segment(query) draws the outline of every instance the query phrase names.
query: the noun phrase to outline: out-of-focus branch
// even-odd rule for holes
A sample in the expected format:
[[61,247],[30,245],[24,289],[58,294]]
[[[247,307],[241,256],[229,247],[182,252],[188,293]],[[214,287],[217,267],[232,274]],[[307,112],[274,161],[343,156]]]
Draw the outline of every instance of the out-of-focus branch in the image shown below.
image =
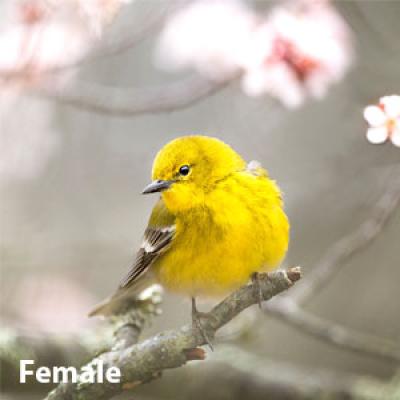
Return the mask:
[[372,356],[389,362],[400,363],[400,347],[395,343],[389,340],[355,331],[336,323],[332,322],[309,313],[303,310],[294,302],[289,299],[278,301],[266,304],[265,309],[268,313],[273,315],[297,329],[318,339],[327,342],[344,350],[348,350],[360,354]]
[[[270,399],[277,400],[388,400],[395,400],[395,389],[400,390],[400,381],[395,379],[388,382],[366,377],[319,369],[308,368],[304,365],[300,368],[291,364],[259,356],[254,353],[250,353],[237,346],[225,345],[220,345],[209,361],[206,368],[200,364],[192,364],[166,379],[163,385],[168,387],[169,396],[178,400],[184,399],[199,400],[204,399],[204,388],[207,388],[207,400],[215,400],[223,398],[234,400],[245,399],[258,400]],[[155,395],[161,391],[158,386],[145,388],[151,395]],[[185,381],[185,386],[179,383]]]
[[399,345],[389,340],[355,331],[334,322],[313,315],[301,309],[301,305],[313,296],[332,279],[332,277],[349,258],[368,245],[377,237],[396,210],[400,202],[400,168],[396,166],[390,169],[387,181],[387,189],[376,204],[369,217],[353,232],[343,237],[331,247],[313,270],[309,273],[305,279],[288,294],[265,305],[265,311],[303,332],[339,348],[357,353],[380,358],[386,361],[400,363],[400,349]]
[[197,76],[157,88],[143,90],[137,89],[124,90],[92,84],[85,85],[81,82],[76,84],[79,89],[79,92],[60,90],[44,87],[32,94],[83,110],[112,116],[129,117],[135,116],[141,114],[171,112],[188,107],[222,89],[239,76],[239,73],[227,77],[223,80],[215,81],[211,81]]
[[[21,385],[19,381],[20,360],[25,359],[30,359],[35,361],[36,365],[47,365],[50,367],[56,365],[78,366],[87,361],[93,354],[101,349],[108,349],[111,337],[110,332],[101,331],[101,335],[94,334],[93,332],[81,332],[80,335],[64,337],[44,335],[38,336],[33,336],[28,334],[24,335],[20,331],[11,329],[2,329],[0,332],[0,387],[5,391],[21,390]],[[26,384],[31,391],[34,386],[40,386],[35,379]]]
[[332,280],[332,276],[337,273],[352,256],[367,246],[380,234],[384,227],[396,210],[400,203],[400,169],[398,166],[393,168],[389,176],[386,190],[375,205],[369,216],[356,230],[349,234],[344,236],[329,248],[325,254],[317,264],[307,275],[307,279],[305,279],[292,291],[288,297],[293,301],[299,304],[304,304],[329,282]]
[[[1,387],[7,390],[20,388],[19,375],[19,363],[21,359],[33,359],[37,365],[46,365],[50,367],[56,365],[78,366],[93,358],[93,354],[99,354],[112,351],[120,351],[136,343],[143,329],[156,314],[160,312],[159,306],[161,299],[159,291],[153,290],[145,300],[135,300],[128,312],[112,321],[111,326],[103,327],[94,331],[85,331],[75,336],[37,336],[25,335],[13,330],[0,330],[0,353]],[[34,380],[28,383],[31,388],[38,382]],[[70,390],[70,385],[66,384],[63,389]]]
[[[129,390],[142,383],[147,382],[159,376],[165,369],[176,368],[184,365],[187,361],[204,359],[204,351],[197,347],[206,344],[202,332],[188,324],[178,330],[161,333],[143,342],[121,350],[107,352],[102,354],[88,364],[89,368],[97,360],[101,360],[106,368],[110,366],[116,366],[120,368],[122,377],[120,384],[85,383],[71,384],[62,384],[48,395],[47,400],[107,399],[125,390]],[[243,287],[233,293],[212,309],[203,320],[202,327],[208,337],[213,338],[216,332],[242,311],[259,301],[259,288],[264,300],[268,300],[292,286],[301,276],[300,268],[296,267],[283,271],[273,272],[260,278],[258,285],[252,284]]]

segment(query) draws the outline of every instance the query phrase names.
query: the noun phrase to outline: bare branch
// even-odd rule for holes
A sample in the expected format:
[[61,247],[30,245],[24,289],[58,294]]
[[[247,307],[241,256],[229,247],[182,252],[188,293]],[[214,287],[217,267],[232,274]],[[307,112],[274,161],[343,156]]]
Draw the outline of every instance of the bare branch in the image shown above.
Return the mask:
[[[201,364],[190,364],[187,368],[181,369],[174,375],[168,377],[168,385],[170,397],[180,399],[203,400],[205,396],[204,388],[207,388],[206,396],[208,400],[227,399],[234,400],[245,399],[262,400],[266,399],[283,400],[368,400],[376,399],[385,400],[393,400],[396,387],[398,391],[400,382],[392,381],[388,382],[372,378],[318,368],[308,368],[304,365],[296,366],[282,361],[265,358],[255,353],[251,353],[238,346],[226,345],[220,345],[217,351],[209,361],[206,368]],[[150,388],[146,390],[154,396],[157,392]],[[179,382],[185,382],[184,386]]]
[[400,362],[400,347],[389,340],[355,331],[341,325],[313,315],[301,309],[300,305],[308,300],[327,284],[348,259],[369,244],[377,237],[396,210],[400,202],[400,189],[399,168],[396,166],[391,168],[386,190],[376,204],[369,218],[362,223],[354,232],[343,237],[331,247],[317,265],[300,284],[295,287],[289,294],[277,299],[265,306],[266,311],[299,330],[334,346],[357,353],[375,357],[391,362]]
[[374,207],[369,216],[357,229],[348,235],[344,236],[329,248],[325,254],[317,264],[307,275],[307,279],[304,279],[288,296],[290,299],[298,304],[304,304],[328,283],[332,280],[333,275],[337,273],[351,257],[371,243],[381,232],[396,210],[400,202],[400,182],[399,167],[394,167],[389,176],[386,190]]
[[81,82],[76,84],[79,88],[79,93],[59,91],[53,88],[43,88],[37,91],[32,94],[83,110],[113,116],[126,117],[130,117],[141,114],[154,113],[161,113],[174,111],[188,107],[222,89],[240,75],[236,74],[219,81],[212,81],[196,76],[164,86],[156,88],[143,90],[137,89],[120,89],[97,85],[93,84],[87,85]]
[[[186,325],[179,330],[164,332],[142,342],[122,350],[106,352],[90,362],[88,366],[92,365],[97,360],[101,360],[106,368],[110,366],[117,366],[121,369],[122,381],[118,384],[83,383],[73,384],[63,384],[59,386],[47,396],[47,400],[107,399],[125,390],[129,389],[158,377],[164,369],[176,368],[184,365],[187,361],[204,358],[204,352],[197,347],[205,344],[202,334],[190,325]],[[213,308],[203,320],[202,326],[209,338],[213,338],[218,329],[227,323],[245,309],[259,301],[258,285],[250,284],[239,289]],[[268,300],[292,286],[300,277],[300,268],[296,267],[283,271],[273,272],[260,278],[259,285],[264,300]]]
[[389,340],[355,331],[341,325],[308,313],[300,308],[297,304],[289,299],[278,299],[280,300],[268,303],[264,308],[268,314],[272,314],[297,329],[314,337],[344,350],[349,350],[355,353],[366,355],[381,359],[387,362],[400,363],[400,347],[395,343]]

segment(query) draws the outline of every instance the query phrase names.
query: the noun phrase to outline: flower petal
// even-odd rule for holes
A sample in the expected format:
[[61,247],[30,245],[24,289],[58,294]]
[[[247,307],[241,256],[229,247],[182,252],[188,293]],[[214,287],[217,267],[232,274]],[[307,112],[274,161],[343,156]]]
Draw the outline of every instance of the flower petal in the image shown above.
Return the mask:
[[396,127],[393,131],[390,138],[393,145],[397,146],[395,147],[400,147],[400,127]]
[[367,122],[373,127],[376,127],[381,126],[385,124],[387,118],[385,114],[382,110],[382,109],[377,106],[367,106],[364,110],[364,117]]
[[388,96],[382,97],[380,100],[380,104],[384,105],[384,110],[386,114],[389,118],[395,118],[400,116],[400,96],[394,95],[390,95],[392,96]]
[[388,136],[388,132],[386,128],[387,127],[375,127],[373,128],[369,128],[367,131],[367,138],[370,143],[375,144],[379,144],[383,143],[387,140]]

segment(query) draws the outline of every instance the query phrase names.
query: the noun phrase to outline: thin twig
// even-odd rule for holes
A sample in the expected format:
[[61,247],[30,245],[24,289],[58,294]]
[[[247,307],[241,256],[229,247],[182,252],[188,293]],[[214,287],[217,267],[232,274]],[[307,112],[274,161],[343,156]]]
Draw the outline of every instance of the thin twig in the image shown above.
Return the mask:
[[400,346],[389,340],[355,331],[341,325],[311,314],[303,310],[294,302],[289,299],[282,300],[280,301],[271,302],[264,307],[267,313],[276,317],[297,329],[314,337],[344,350],[348,350],[355,353],[366,355],[381,359],[387,362],[400,363]]
[[[179,330],[164,332],[142,342],[122,350],[107,352],[93,360],[86,366],[92,366],[95,361],[100,360],[104,363],[104,367],[115,366],[120,368],[122,379],[120,383],[116,384],[93,383],[63,384],[59,386],[47,396],[46,400],[76,400],[80,399],[91,400],[98,400],[107,399],[125,390],[131,389],[143,383],[159,377],[162,372],[167,369],[180,367],[188,361],[195,359],[199,360],[204,358],[204,351],[197,347],[205,344],[203,336],[199,330],[187,324]],[[250,306],[259,303],[259,294],[252,283],[239,289],[230,295],[210,311],[202,322],[202,328],[206,333],[208,338],[213,338],[216,332],[242,311]],[[260,278],[259,282],[264,300],[268,300],[292,286],[301,276],[300,268],[296,267],[283,271],[276,271]]]

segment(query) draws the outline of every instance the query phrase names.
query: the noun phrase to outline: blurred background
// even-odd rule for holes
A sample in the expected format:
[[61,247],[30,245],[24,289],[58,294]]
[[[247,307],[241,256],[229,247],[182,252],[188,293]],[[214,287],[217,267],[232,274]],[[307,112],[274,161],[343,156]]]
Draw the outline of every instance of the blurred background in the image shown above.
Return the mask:
[[[14,337],[34,338],[35,343],[88,335],[105,324],[86,317],[93,305],[114,291],[132,260],[156,198],[140,195],[142,188],[149,182],[153,157],[164,144],[178,136],[190,134],[214,135],[231,145],[247,160],[259,160],[281,187],[291,224],[291,246],[283,266],[302,265],[305,279],[332,255],[332,248],[340,241],[343,254],[323,290],[316,290],[302,307],[307,313],[346,328],[400,347],[399,253],[400,211],[396,206],[400,193],[400,150],[395,144],[395,132],[387,127],[385,144],[373,145],[365,138],[370,120],[363,117],[364,108],[371,104],[384,111],[380,97],[399,94],[400,32],[400,3],[395,1],[298,2],[162,1],[36,1],[2,1],[0,37],[0,116],[1,324],[2,390],[5,399],[40,398],[51,388],[44,385],[23,386],[15,383],[10,357]],[[162,379],[136,390],[137,398],[218,398],[295,398],[250,391],[258,375],[262,382],[282,370],[321,382],[342,379],[350,385],[349,376],[391,388],[390,395],[399,396],[399,358],[354,351],[299,328],[277,316],[253,307],[232,323],[218,341],[209,361],[166,373]],[[187,299],[165,293],[161,314],[144,333],[143,337],[190,322],[190,305]],[[66,364],[55,350],[41,350],[42,365]],[[364,223],[365,236],[374,239],[358,246],[348,237]],[[240,372],[248,376],[240,387],[228,382]],[[232,39],[236,44],[247,37],[242,49],[232,49]],[[367,394],[373,399],[389,398],[370,390]],[[319,33],[321,43],[303,43]],[[300,34],[304,24],[310,28],[303,40]],[[258,30],[260,34],[255,39],[245,36]],[[230,364],[226,374],[217,366]],[[185,390],[176,388],[185,379]],[[199,306],[207,310],[212,302]]]

